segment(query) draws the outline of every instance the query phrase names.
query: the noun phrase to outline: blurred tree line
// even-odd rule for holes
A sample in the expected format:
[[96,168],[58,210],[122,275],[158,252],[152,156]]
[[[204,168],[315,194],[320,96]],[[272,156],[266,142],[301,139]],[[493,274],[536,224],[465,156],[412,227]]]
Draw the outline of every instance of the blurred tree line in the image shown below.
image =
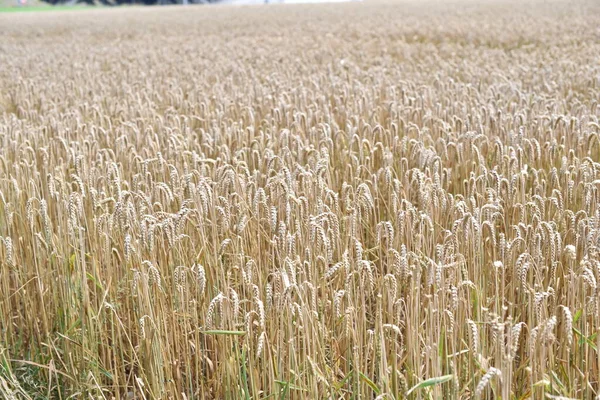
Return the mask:
[[134,4],[155,5],[185,4],[192,4],[215,3],[221,0],[41,0],[47,3],[55,5],[58,4],[71,4],[82,3],[92,5],[119,6],[118,5]]

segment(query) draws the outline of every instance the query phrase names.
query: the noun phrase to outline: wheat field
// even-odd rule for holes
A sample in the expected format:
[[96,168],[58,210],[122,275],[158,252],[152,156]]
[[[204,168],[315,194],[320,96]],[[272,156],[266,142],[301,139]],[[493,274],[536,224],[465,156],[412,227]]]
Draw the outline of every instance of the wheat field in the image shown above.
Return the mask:
[[0,399],[148,399],[600,399],[600,5],[592,1],[365,1],[361,3],[240,7],[217,6],[109,9],[0,15]]

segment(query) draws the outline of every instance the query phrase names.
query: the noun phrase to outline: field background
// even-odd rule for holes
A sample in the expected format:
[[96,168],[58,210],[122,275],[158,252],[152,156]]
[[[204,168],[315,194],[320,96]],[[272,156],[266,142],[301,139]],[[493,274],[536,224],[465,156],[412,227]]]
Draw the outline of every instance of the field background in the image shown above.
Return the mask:
[[345,4],[87,9],[74,12],[0,13],[0,397],[8,399],[366,399],[379,398],[591,399],[600,397],[600,208],[600,124],[600,4],[592,1],[368,1]]

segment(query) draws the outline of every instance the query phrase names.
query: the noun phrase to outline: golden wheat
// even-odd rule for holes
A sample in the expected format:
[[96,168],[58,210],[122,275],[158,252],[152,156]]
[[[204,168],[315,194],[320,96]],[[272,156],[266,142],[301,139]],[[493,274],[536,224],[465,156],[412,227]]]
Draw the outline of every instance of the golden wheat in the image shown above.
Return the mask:
[[600,374],[600,107],[600,10],[594,1],[387,2],[366,0],[362,3],[253,7],[141,8],[0,16],[0,318],[0,397],[8,399],[340,399],[599,398]]

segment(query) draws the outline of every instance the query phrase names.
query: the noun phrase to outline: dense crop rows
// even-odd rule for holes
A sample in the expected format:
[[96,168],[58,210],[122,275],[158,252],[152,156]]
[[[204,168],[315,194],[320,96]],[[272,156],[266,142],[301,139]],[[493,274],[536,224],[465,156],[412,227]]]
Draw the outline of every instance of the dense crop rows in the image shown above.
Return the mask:
[[600,396],[600,107],[600,8],[584,2],[365,3],[307,6],[160,8],[0,16],[0,397],[8,399],[244,399],[561,398],[592,399]]

